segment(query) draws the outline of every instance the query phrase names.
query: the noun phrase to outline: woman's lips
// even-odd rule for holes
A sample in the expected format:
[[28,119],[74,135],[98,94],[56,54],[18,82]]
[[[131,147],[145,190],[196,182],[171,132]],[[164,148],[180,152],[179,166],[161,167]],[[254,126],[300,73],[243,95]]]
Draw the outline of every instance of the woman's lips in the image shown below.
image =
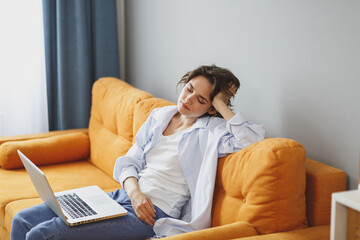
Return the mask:
[[191,110],[182,102],[181,103],[182,107],[187,110]]

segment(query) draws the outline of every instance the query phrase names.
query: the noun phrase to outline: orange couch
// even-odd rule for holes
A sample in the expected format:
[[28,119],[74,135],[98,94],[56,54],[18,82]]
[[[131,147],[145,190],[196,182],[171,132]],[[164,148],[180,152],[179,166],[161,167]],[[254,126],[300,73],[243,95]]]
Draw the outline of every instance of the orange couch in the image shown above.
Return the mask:
[[[267,138],[240,151],[219,159],[215,191],[212,212],[212,228],[173,236],[167,239],[329,239],[329,234],[331,192],[345,191],[346,174],[340,170],[307,158],[303,146],[291,139],[277,138]],[[173,103],[155,97],[116,78],[103,78],[94,83],[91,116],[88,129],[79,129],[20,136],[0,137],[0,239],[8,240],[11,227],[11,220],[17,211],[42,202],[36,192],[16,153],[18,148],[37,164],[45,172],[54,191],[58,191],[91,185],[97,185],[106,191],[111,191],[121,186],[112,178],[113,167],[117,157],[124,155],[134,142],[134,136],[153,108],[173,104]]]

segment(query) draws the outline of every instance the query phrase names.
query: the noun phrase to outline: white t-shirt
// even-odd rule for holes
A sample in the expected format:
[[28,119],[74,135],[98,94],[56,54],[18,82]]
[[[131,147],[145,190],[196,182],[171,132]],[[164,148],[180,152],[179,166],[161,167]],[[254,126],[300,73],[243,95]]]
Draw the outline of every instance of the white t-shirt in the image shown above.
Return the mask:
[[152,203],[158,207],[167,214],[172,217],[177,218],[180,216],[182,206],[183,206],[190,197],[189,191],[178,157],[178,143],[186,129],[172,135],[166,136],[161,135],[159,144],[146,154],[146,166],[139,174],[140,178],[138,183],[141,191],[151,199]]

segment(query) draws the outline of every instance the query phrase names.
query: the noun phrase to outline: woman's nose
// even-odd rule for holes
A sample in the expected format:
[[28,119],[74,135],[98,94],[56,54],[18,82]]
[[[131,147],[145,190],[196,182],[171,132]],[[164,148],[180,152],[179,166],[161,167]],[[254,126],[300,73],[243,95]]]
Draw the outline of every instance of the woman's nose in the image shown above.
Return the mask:
[[187,95],[185,99],[186,103],[191,104],[192,102],[192,95],[190,94],[191,95]]

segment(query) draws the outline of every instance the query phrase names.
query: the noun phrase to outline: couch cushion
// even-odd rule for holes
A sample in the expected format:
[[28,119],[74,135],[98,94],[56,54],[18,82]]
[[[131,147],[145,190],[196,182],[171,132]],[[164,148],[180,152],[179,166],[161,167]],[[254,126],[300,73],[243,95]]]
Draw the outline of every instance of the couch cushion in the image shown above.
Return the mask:
[[[175,105],[174,103],[163,99],[157,98],[147,98],[149,99],[144,99],[139,102],[135,107],[134,111],[133,128],[133,136],[137,136],[136,135],[139,129],[142,125],[147,119],[153,109],[171,105]],[[135,142],[135,138],[133,138],[133,143]]]
[[232,240],[329,240],[330,238],[330,226],[328,225],[323,225],[325,226],[307,228],[286,232],[277,233],[269,234],[265,236],[254,236],[242,238],[237,238]]
[[71,132],[64,134],[35,139],[24,140],[20,141],[12,141],[4,143],[0,145],[0,164],[3,169],[9,169],[22,168],[23,165],[17,153],[17,149],[21,150],[29,159],[37,165],[42,165],[88,159],[90,149],[90,145],[88,135],[83,132]]
[[245,221],[251,223],[259,234],[264,234],[290,230],[306,226],[305,185],[306,178],[305,163],[305,151],[302,145],[291,139],[269,138],[253,144],[244,149],[219,160],[216,186],[214,199],[212,226],[217,226],[239,221]]
[[4,136],[0,136],[0,145],[6,142],[17,141],[21,141],[35,139],[45,138],[53,136],[71,133],[79,132],[88,133],[88,129],[86,128],[82,129],[72,129],[55,131],[51,131],[42,133],[28,134],[22,135]]
[[[93,185],[97,185],[103,189],[116,188],[121,186],[114,180],[88,161],[79,161],[77,162],[67,163],[52,165],[41,167],[42,171],[46,174],[49,182],[52,187],[54,192]],[[4,227],[5,215],[5,206],[9,203],[18,200],[38,197],[37,193],[27,173],[24,169],[10,170],[5,170],[0,167],[0,225]]]
[[152,95],[146,92],[133,87],[121,80],[116,78],[101,78],[94,84],[92,94],[92,106],[89,127],[89,132],[91,152],[91,162],[107,173],[110,176],[112,176],[114,164],[117,158],[125,154],[132,145],[133,133],[133,113],[135,105],[142,99],[152,97]]

